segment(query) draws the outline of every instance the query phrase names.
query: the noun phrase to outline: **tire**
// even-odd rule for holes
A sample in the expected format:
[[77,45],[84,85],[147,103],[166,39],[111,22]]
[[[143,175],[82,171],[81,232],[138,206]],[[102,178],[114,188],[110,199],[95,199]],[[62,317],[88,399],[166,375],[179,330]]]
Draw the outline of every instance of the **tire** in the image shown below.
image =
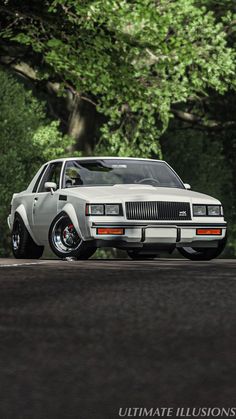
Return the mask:
[[11,241],[12,251],[15,258],[20,259],[39,259],[42,255],[44,250],[44,246],[38,246],[33,240],[24,224],[22,219],[19,214],[16,214],[13,226],[11,237]]
[[220,255],[223,251],[226,245],[227,241],[227,235],[224,239],[220,240],[217,248],[196,248],[188,247],[178,248],[179,253],[186,258],[193,261],[205,261],[213,259]]
[[84,241],[80,238],[67,214],[63,212],[58,215],[53,221],[50,227],[49,232],[49,243],[51,248],[55,255],[61,258],[65,258],[70,257],[82,260],[86,260],[90,258],[96,251],[96,247],[91,247]]
[[159,255],[155,254],[151,254],[153,253],[148,254],[146,253],[142,253],[138,250],[128,250],[127,252],[130,258],[134,260],[152,260],[154,259]]

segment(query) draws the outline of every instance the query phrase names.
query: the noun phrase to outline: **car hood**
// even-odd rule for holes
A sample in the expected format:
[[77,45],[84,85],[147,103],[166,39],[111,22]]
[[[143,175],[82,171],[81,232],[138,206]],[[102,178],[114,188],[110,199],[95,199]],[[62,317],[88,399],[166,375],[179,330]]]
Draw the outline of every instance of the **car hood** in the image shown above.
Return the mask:
[[85,187],[68,188],[63,190],[67,195],[73,196],[77,196],[90,202],[98,203],[103,202],[107,202],[136,201],[176,201],[200,203],[206,203],[219,204],[220,202],[216,199],[210,196],[190,190],[175,188],[155,187],[151,185],[145,185],[127,184],[123,185],[117,184],[119,185],[107,186]]

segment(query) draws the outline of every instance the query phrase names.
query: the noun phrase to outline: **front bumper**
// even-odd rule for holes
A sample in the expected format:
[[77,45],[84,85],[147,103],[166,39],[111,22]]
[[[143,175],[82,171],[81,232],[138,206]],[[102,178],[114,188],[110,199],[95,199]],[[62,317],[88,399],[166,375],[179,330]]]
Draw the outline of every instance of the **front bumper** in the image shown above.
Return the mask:
[[[112,247],[125,248],[144,247],[169,248],[190,246],[191,247],[217,247],[219,241],[225,238],[227,227],[227,223],[178,223],[143,223],[109,222],[91,222],[90,231],[93,240],[95,240],[97,247]],[[124,228],[124,235],[120,236],[110,235],[104,235],[102,236],[98,234],[98,228]],[[223,234],[215,236],[209,235],[201,236],[197,235],[196,230],[201,228],[221,229],[222,233]]]

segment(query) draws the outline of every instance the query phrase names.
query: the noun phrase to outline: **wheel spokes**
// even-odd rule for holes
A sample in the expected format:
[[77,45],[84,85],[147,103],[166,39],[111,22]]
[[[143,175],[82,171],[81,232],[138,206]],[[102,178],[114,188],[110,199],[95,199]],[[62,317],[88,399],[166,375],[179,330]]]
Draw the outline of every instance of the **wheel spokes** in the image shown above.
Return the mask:
[[77,249],[81,243],[81,239],[78,234],[74,226],[71,222],[69,218],[65,216],[62,216],[62,217],[58,219],[53,228],[52,233],[52,239],[55,246],[60,252],[67,253]]

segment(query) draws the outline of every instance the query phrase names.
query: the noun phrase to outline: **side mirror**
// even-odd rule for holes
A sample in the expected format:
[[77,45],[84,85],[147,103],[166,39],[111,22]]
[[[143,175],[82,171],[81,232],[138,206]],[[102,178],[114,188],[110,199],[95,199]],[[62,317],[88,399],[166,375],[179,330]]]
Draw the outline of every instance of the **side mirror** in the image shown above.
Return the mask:
[[50,190],[52,195],[54,194],[54,192],[57,188],[57,184],[53,182],[46,182],[44,185],[45,190],[48,190],[46,191]]
[[187,183],[184,183],[184,185],[185,189],[190,190],[191,189],[191,185]]

